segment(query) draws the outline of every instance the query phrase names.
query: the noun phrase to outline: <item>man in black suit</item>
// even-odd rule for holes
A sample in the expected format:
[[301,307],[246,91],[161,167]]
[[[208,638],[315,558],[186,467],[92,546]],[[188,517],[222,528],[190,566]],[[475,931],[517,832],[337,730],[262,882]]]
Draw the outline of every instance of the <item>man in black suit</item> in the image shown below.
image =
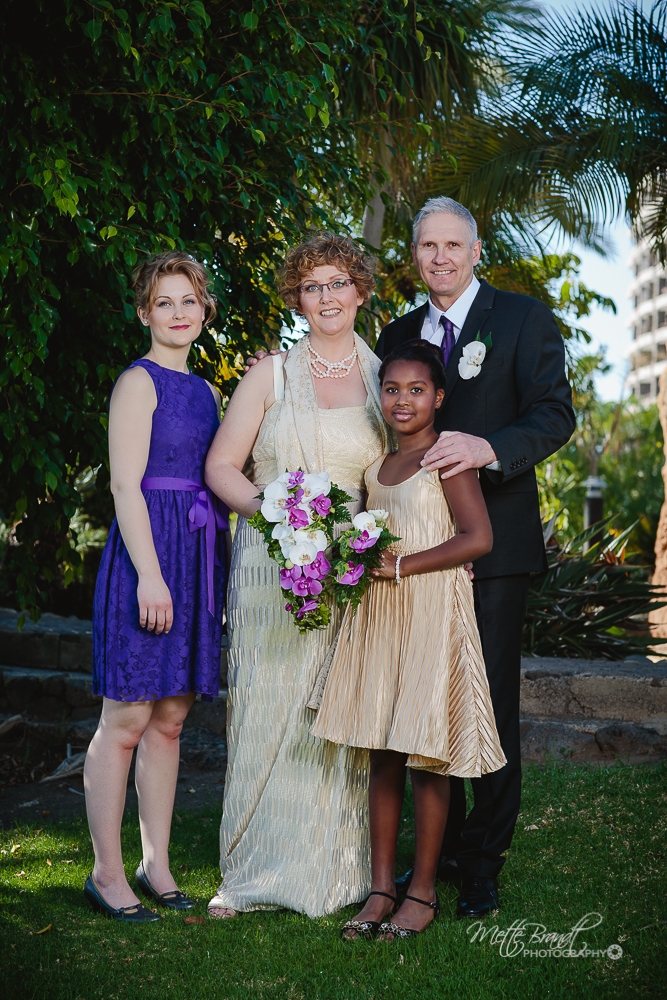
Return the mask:
[[[534,467],[567,443],[575,424],[561,335],[551,312],[543,303],[523,295],[499,291],[473,274],[481,252],[475,220],[465,207],[447,197],[429,200],[415,218],[412,249],[415,265],[430,294],[425,304],[385,326],[375,349],[381,359],[406,340],[424,338],[443,347],[447,378],[446,398],[435,422],[441,437],[424,458],[428,469],[442,469],[443,480],[468,468],[477,468],[493,529],[493,550],[474,563],[473,596],[498,731],[507,762],[503,769],[472,781],[475,805],[466,819],[463,778],[452,778],[450,811],[439,874],[444,878],[459,872],[462,880],[457,915],[478,918],[499,907],[497,878],[509,849],[520,805],[521,780],[519,702],[521,641],[530,573],[542,571],[546,564]],[[480,365],[465,361],[477,336],[488,345]]]

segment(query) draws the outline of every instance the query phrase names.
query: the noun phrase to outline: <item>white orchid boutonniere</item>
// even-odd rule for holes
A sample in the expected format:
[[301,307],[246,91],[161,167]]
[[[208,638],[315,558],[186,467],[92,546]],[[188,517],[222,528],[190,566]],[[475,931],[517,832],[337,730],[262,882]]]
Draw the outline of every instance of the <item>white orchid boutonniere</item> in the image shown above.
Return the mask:
[[487,352],[492,346],[492,338],[490,334],[482,340],[480,334],[479,330],[475,340],[463,347],[463,354],[459,362],[459,375],[464,379],[470,379],[477,376],[480,373],[482,364],[486,356]]

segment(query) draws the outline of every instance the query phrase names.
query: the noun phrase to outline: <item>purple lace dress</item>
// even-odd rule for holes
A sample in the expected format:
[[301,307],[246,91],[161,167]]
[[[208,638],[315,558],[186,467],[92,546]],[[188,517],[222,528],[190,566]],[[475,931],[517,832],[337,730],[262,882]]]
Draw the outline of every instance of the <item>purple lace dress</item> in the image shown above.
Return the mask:
[[144,368],[153,379],[158,401],[153,415],[150,450],[142,487],[148,510],[159,564],[173,601],[174,620],[170,633],[157,635],[140,627],[137,594],[138,578],[114,518],[101,561],[96,584],[93,612],[93,692],[114,700],[133,702],[197,692],[207,701],[218,695],[219,683],[222,609],[224,594],[224,514],[212,495],[204,489],[204,461],[219,424],[216,403],[208,383],[198,377],[166,369],[145,358],[132,364]]

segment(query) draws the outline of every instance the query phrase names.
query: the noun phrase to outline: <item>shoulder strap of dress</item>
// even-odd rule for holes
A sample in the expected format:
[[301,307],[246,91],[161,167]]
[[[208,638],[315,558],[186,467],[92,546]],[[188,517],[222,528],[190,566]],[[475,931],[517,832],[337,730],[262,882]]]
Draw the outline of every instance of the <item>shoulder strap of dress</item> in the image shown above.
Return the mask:
[[275,399],[279,401],[283,401],[285,396],[285,391],[283,369],[283,361],[282,354],[273,355],[273,372],[274,394]]

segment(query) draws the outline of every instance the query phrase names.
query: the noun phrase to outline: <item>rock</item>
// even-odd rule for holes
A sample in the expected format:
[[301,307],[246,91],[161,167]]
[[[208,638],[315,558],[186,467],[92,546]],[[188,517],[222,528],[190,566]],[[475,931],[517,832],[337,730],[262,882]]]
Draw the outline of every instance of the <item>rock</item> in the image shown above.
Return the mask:
[[77,678],[68,677],[67,681],[66,696],[67,704],[73,708],[80,708],[90,706],[96,703],[98,699],[93,695],[90,681]]
[[25,710],[26,706],[34,702],[40,698],[42,693],[42,686],[39,678],[27,675],[5,676],[5,695],[12,709],[19,711]]
[[654,754],[662,749],[662,740],[659,734],[655,730],[630,723],[614,723],[598,729],[595,734],[595,740],[602,751],[616,755]]
[[520,726],[522,759],[540,762],[549,757],[567,760],[600,760],[601,754],[593,733],[576,727],[571,721],[561,720],[555,721],[522,719]]
[[88,746],[98,726],[99,718],[89,717],[76,722],[69,727],[67,731],[67,740],[70,744],[78,746]]

